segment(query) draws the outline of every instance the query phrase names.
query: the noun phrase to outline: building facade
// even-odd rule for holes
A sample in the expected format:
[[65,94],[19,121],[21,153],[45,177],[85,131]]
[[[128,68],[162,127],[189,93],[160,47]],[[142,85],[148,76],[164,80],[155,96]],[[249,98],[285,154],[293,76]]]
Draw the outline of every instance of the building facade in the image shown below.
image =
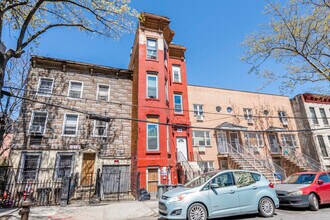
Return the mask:
[[320,162],[323,170],[330,170],[330,95],[323,95],[304,93],[306,94],[300,94],[291,99],[292,108],[296,117],[296,122],[299,128],[306,131],[300,133],[299,136],[300,142],[306,143],[303,146],[303,151],[313,159]]
[[[17,134],[14,139],[9,161],[15,172],[16,181],[25,181],[38,182],[46,180],[61,180],[67,176],[73,176],[77,189],[87,187],[94,186],[98,169],[103,173],[103,180],[104,184],[117,176],[112,176],[107,179],[107,174],[115,174],[120,172],[122,180],[121,192],[130,193],[130,168],[131,144],[130,136],[131,130],[131,121],[116,118],[130,118],[131,114],[132,90],[132,72],[127,70],[51,58],[33,56],[31,60],[31,66],[19,120],[19,126]],[[117,192],[117,185],[104,185],[103,193]]]
[[301,145],[298,138],[297,127],[295,122],[289,98],[285,96],[274,95],[208,87],[188,85],[190,116],[193,129],[192,134],[194,151],[198,153],[197,161],[208,169],[219,169],[242,168],[257,170],[263,172],[268,179],[272,180],[274,174],[280,174],[282,178],[298,171],[307,170],[308,165],[304,159],[305,155],[301,151]]
[[185,47],[171,43],[174,33],[169,26],[170,20],[165,17],[146,13],[142,13],[136,34],[131,56],[129,68],[134,71],[133,82],[133,108],[132,117],[141,120],[133,123],[132,132],[132,161],[133,173],[137,172],[140,174],[139,179],[133,180],[134,184],[138,184],[140,188],[145,188],[152,194],[157,193],[157,184],[176,184],[181,181],[178,160],[183,161],[192,160],[192,151],[189,125],[190,125],[188,110],[188,99],[186,75],[185,54]]

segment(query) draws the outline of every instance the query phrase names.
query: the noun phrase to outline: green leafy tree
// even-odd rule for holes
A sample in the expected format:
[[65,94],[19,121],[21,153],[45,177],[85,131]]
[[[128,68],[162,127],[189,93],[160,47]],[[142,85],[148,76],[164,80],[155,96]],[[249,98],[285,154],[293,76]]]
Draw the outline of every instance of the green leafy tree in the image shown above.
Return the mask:
[[[283,5],[277,2],[272,2],[267,5],[265,13],[270,16],[270,21],[262,25],[260,30],[254,33],[249,34],[243,44],[246,48],[245,54],[243,60],[252,65],[250,71],[264,78],[269,82],[280,80],[282,83],[281,89],[294,89],[298,85],[310,82],[315,83],[323,83],[330,86],[330,0],[290,0],[287,4]],[[284,66],[284,71],[279,71],[275,72],[265,67],[268,61],[279,63]]]
[[[129,0],[38,0],[1,0],[0,5],[0,91],[2,90],[5,72],[8,61],[13,58],[20,58],[23,53],[25,48],[30,45],[42,35],[49,30],[55,28],[77,28],[83,31],[113,38],[119,38],[122,33],[131,31],[136,19],[137,12],[129,7]],[[10,30],[8,38],[15,40],[16,44],[16,48],[6,48],[4,40],[4,27],[8,27]]]

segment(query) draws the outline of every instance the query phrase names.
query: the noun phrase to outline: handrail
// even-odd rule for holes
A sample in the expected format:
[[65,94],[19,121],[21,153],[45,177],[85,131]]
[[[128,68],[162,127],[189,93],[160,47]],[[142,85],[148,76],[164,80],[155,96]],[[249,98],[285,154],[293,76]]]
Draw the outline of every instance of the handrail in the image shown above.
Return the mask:
[[[184,166],[187,171],[188,176],[189,176],[189,180],[193,179],[194,177],[194,171],[193,169],[187,160],[187,159],[183,154],[181,151],[177,151],[177,158],[180,163],[182,163],[183,166]],[[190,175],[192,173],[193,176]],[[184,162],[185,165],[183,165]]]
[[[297,152],[295,148],[296,147],[284,146],[283,147],[284,149],[288,149],[289,150],[288,154],[284,154],[284,156],[290,156],[297,161],[297,164],[301,166],[301,165],[306,167],[310,167],[316,171],[322,170],[322,165],[318,162],[306,155],[300,151]],[[317,164],[312,164],[314,163],[309,160],[313,160],[315,161],[313,162]]]
[[317,170],[318,171],[322,171],[324,170],[320,162],[319,162],[307,155],[302,152],[301,153],[304,158],[310,165],[314,166]]
[[206,166],[205,168],[205,163],[204,161],[199,154],[200,153],[198,153],[194,151],[194,159],[197,163],[200,162],[201,162],[202,165],[198,164],[198,165],[200,168],[203,174],[205,172]]

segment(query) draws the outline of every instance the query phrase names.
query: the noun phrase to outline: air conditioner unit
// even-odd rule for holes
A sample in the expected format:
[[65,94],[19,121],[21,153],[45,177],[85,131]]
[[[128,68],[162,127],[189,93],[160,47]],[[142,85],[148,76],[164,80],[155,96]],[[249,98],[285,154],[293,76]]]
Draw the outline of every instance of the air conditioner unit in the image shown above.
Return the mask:
[[41,126],[31,126],[30,129],[30,134],[41,135],[43,134],[43,127]]
[[247,118],[247,123],[249,124],[253,124],[253,119],[251,118]]
[[199,146],[198,149],[199,152],[205,152],[205,146]]
[[288,125],[288,120],[285,118],[282,119],[282,124],[284,125]]
[[203,115],[198,115],[196,116],[197,120],[198,121],[203,121],[204,117]]
[[99,101],[107,101],[107,96],[99,95]]

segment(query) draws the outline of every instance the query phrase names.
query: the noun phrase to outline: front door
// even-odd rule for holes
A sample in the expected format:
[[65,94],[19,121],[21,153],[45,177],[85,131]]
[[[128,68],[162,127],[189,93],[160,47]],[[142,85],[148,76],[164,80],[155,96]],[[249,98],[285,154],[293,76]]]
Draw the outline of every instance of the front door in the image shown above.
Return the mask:
[[83,156],[82,166],[81,179],[81,185],[86,186],[93,184],[94,162],[95,164],[95,153],[84,153]]
[[239,150],[239,142],[238,133],[236,132],[230,132],[229,135],[230,139],[229,142],[230,140],[230,144],[235,150]]
[[211,216],[214,217],[219,217],[228,215],[232,214],[236,214],[240,213],[239,199],[238,196],[237,191],[237,187],[235,186],[233,177],[232,172],[227,172],[219,175],[213,178],[211,181],[212,184],[217,184],[219,188],[209,189],[208,192],[209,198],[211,206]]
[[269,141],[269,142],[272,154],[273,153],[280,153],[280,151],[278,142],[276,134],[270,134],[268,135]]
[[147,171],[147,190],[150,194],[152,198],[156,198],[158,185],[159,181],[159,173],[158,168],[148,168]]
[[178,156],[178,162],[184,161],[188,160],[187,145],[186,138],[182,137],[177,137],[176,140]]
[[217,132],[217,138],[218,152],[221,153],[228,153],[228,148],[227,144],[226,135],[224,132]]

